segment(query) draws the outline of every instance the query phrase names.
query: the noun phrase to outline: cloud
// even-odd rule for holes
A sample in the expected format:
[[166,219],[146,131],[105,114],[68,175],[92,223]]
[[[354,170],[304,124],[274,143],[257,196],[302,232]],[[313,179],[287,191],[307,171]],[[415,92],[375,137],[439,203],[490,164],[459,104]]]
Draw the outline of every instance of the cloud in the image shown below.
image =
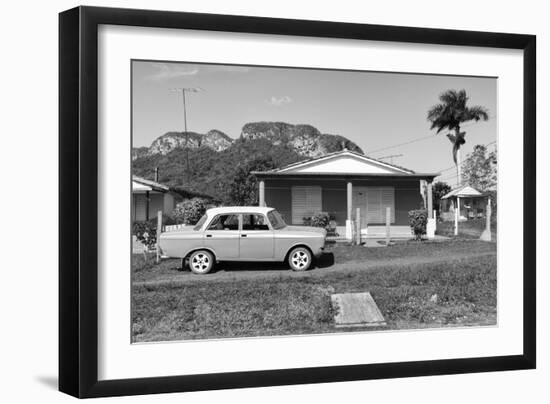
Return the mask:
[[249,72],[250,68],[250,67],[245,66],[229,65],[211,65],[213,66],[209,66],[209,69],[214,72],[228,72],[241,73],[245,73]]
[[187,66],[179,64],[171,63],[152,63],[153,68],[156,70],[154,73],[148,76],[148,79],[156,81],[165,80],[182,77],[189,76],[194,76],[199,72],[199,68],[195,66]]
[[278,107],[291,103],[293,101],[291,97],[286,95],[284,96],[272,96],[267,102],[271,105]]

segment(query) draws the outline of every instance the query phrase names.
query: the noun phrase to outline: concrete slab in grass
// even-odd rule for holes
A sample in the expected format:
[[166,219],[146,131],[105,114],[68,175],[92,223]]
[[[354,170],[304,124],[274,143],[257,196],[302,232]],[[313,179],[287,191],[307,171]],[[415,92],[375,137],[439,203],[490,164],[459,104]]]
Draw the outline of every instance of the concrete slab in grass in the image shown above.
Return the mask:
[[372,327],[385,326],[386,322],[370,293],[368,292],[354,293],[335,294],[331,295],[332,305],[337,309],[337,313],[335,317],[335,321],[336,327]]

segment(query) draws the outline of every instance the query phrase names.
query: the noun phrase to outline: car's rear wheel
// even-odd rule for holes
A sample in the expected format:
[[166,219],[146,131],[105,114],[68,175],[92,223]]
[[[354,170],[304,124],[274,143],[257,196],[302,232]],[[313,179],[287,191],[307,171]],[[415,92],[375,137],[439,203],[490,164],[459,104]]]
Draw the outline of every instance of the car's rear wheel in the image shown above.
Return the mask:
[[214,258],[213,254],[206,250],[199,250],[192,253],[189,258],[189,266],[192,272],[196,274],[206,274],[211,271],[214,265]]
[[288,258],[288,263],[292,270],[297,271],[306,271],[311,266],[312,260],[312,256],[310,251],[305,247],[296,247],[290,251]]

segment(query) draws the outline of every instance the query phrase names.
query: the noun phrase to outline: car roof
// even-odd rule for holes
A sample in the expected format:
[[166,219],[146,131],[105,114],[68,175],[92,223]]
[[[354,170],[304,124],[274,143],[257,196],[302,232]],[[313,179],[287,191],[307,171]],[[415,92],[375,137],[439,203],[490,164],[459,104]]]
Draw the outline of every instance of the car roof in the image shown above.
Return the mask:
[[214,215],[224,213],[257,213],[266,214],[270,211],[275,209],[271,207],[249,206],[226,206],[213,208],[207,210],[208,215]]

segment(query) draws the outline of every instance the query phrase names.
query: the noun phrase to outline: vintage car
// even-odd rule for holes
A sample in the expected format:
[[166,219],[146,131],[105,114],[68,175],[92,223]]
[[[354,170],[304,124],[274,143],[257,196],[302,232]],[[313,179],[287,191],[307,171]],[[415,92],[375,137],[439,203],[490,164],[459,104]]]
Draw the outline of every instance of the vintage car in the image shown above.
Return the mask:
[[191,271],[197,274],[209,273],[217,261],[287,261],[292,270],[304,271],[309,268],[314,258],[321,255],[325,246],[326,232],[323,228],[292,226],[287,225],[279,213],[271,207],[250,207],[220,207],[207,210],[204,216],[193,226],[185,227],[175,232],[165,232],[160,235],[159,243],[163,256],[181,258],[183,266],[188,262]]

